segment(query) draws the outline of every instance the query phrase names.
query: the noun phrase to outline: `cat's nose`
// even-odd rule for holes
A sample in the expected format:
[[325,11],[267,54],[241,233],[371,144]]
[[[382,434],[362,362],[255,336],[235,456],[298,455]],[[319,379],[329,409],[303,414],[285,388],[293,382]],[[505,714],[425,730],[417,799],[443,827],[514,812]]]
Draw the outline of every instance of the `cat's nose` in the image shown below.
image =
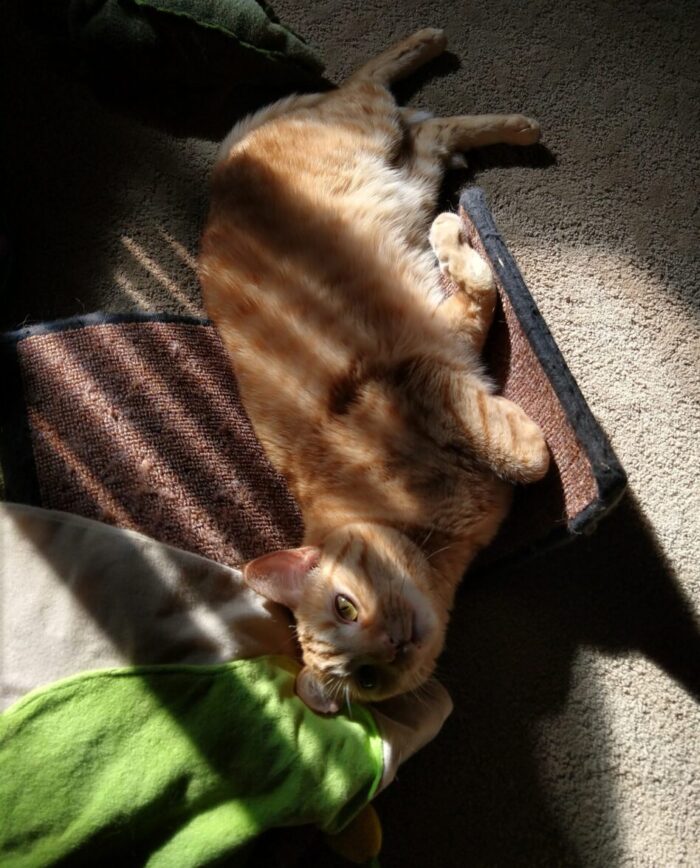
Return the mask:
[[391,635],[386,635],[385,645],[389,659],[388,662],[392,662],[406,655],[411,648],[413,643],[410,639],[399,638]]
[[407,641],[402,641],[396,644],[395,648],[396,654],[396,659],[405,656],[410,650],[413,643],[409,640],[405,640]]

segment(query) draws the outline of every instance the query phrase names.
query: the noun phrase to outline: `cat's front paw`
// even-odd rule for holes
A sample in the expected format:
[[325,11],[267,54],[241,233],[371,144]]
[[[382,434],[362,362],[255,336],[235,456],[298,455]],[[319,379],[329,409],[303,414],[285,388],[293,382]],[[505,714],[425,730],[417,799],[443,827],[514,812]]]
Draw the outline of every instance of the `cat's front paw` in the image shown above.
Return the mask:
[[489,265],[469,243],[463,233],[462,220],[457,214],[446,212],[437,216],[433,222],[429,236],[430,243],[437,258],[442,272],[454,281],[457,288],[470,293],[493,292],[493,277]]
[[450,212],[446,212],[438,215],[433,221],[429,235],[429,242],[442,268],[448,267],[451,256],[462,247],[462,222],[458,215]]
[[512,482],[524,483],[536,482],[545,476],[549,468],[551,455],[541,427],[527,415],[521,407],[500,396],[495,396],[490,399],[500,412],[498,429],[500,430],[506,458],[502,461],[507,476]]
[[544,477],[548,471],[551,459],[550,452],[543,434],[539,426],[531,420],[526,417],[526,421],[521,421],[519,428],[519,441],[517,453],[520,466],[519,472],[520,480],[525,483],[530,483],[538,481]]

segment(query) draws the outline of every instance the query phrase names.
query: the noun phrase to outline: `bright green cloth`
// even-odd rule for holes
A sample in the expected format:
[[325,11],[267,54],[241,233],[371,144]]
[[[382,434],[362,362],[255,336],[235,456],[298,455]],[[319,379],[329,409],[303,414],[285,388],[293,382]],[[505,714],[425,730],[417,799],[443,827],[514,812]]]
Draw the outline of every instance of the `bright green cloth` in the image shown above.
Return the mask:
[[30,693],[0,716],[0,863],[4,866],[45,866],[68,858],[71,864],[106,864],[165,866],[172,868],[207,865],[226,858],[226,864],[244,864],[246,846],[259,834],[270,827],[311,823],[333,833],[344,826],[374,795],[382,774],[382,743],[370,711],[353,705],[352,716],[321,717],[309,710],[293,692],[298,665],[285,657],[266,657],[211,666],[154,666],[84,673]]

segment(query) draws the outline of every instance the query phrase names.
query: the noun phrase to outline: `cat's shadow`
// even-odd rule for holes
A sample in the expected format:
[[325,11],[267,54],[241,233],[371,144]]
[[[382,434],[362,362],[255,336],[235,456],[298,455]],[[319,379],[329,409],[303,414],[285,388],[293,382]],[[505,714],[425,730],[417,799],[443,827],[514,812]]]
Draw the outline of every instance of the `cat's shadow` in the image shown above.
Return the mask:
[[544,169],[557,165],[557,155],[545,144],[541,142],[524,147],[517,147],[505,144],[490,145],[481,147],[465,154],[466,167],[448,170],[444,177],[439,197],[439,210],[454,210],[460,195],[464,188],[477,183],[480,176],[493,169],[521,168]]
[[[613,668],[639,656],[662,670],[690,695],[700,700],[700,632],[695,616],[634,494],[630,491],[594,535],[501,574],[466,580],[459,593],[438,674],[455,700],[455,709],[438,738],[401,768],[397,779],[375,803],[385,829],[381,865],[388,868],[410,865],[451,867],[465,865],[589,865],[585,838],[593,834],[608,865],[617,863],[616,795],[612,773],[591,773],[615,765],[605,733],[615,696],[610,694]],[[294,833],[278,838],[275,857],[292,858],[295,845],[303,851],[300,861],[269,861],[270,866],[301,864],[314,868],[341,868],[345,863],[330,854],[320,840]],[[597,655],[596,667],[576,665],[579,654]],[[568,809],[568,816],[559,815],[559,796]],[[576,823],[571,822],[572,804],[579,815]],[[598,678],[606,671],[605,692]]]
[[[431,864],[446,866],[469,864],[586,864],[585,853],[562,831],[553,794],[542,783],[567,777],[566,797],[587,805],[589,830],[615,829],[615,801],[610,775],[589,776],[591,757],[599,767],[611,766],[610,747],[601,735],[610,709],[593,673],[576,668],[576,657],[587,649],[605,659],[640,654],[665,672],[690,694],[700,700],[700,632],[689,604],[633,493],[628,493],[616,511],[603,523],[595,535],[533,561],[495,580],[486,576],[463,586],[454,613],[439,673],[455,699],[455,711],[438,739],[410,762],[378,804],[385,823],[387,846],[382,865]],[[539,732],[537,724],[558,714],[558,725]],[[419,797],[421,792],[433,792],[439,779],[441,795],[428,801]],[[610,836],[608,857],[613,865],[616,839]],[[571,709],[584,708],[585,725]],[[420,830],[431,829],[429,841]]]
[[[669,675],[692,696],[700,699],[700,633],[691,608],[634,495],[630,492],[594,535],[494,578],[486,576],[464,584],[458,597],[439,674],[455,699],[455,709],[438,738],[410,761],[376,804],[385,832],[381,863],[386,868],[405,866],[517,865],[587,865],[584,837],[594,835],[608,864],[615,864],[617,851],[616,800],[611,774],[591,774],[591,769],[611,768],[615,761],[604,735],[611,702],[593,673],[607,669],[609,690],[611,657],[624,661],[640,655]],[[338,868],[343,864],[317,844],[304,865]],[[593,669],[575,664],[580,653],[596,654],[602,662]],[[558,815],[558,786],[569,809],[568,821]],[[570,821],[572,802],[580,814],[577,824]]]
[[[466,579],[458,596],[438,674],[453,696],[456,708],[438,737],[400,769],[397,780],[375,802],[384,828],[383,868],[410,865],[442,866],[481,865],[587,865],[586,836],[594,836],[608,864],[617,863],[616,795],[611,774],[591,774],[591,769],[610,769],[615,763],[607,737],[610,695],[610,659],[633,660],[638,654],[667,674],[690,695],[700,700],[700,631],[691,608],[634,494],[629,491],[614,513],[602,523],[595,535],[509,570],[507,574]],[[283,866],[278,854],[297,851],[299,862],[310,868],[340,868],[347,863],[332,855],[319,839],[295,831],[271,848],[270,866]],[[580,654],[596,655],[600,662],[594,667],[576,665]],[[567,817],[560,816],[558,794],[567,806]],[[598,679],[607,668],[606,693]],[[572,805],[578,820],[571,822]]]

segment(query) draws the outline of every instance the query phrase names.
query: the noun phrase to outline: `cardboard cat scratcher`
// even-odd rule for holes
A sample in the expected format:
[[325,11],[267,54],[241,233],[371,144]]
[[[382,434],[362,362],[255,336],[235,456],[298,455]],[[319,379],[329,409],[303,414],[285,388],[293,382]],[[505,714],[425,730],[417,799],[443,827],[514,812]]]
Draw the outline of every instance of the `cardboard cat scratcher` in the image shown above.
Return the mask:
[[[66,511],[126,527],[224,563],[236,564],[273,549],[298,545],[302,535],[301,515],[282,479],[269,464],[249,424],[219,338],[207,320],[155,314],[96,314],[29,326],[2,336],[2,361],[5,407],[1,440],[6,499]],[[463,194],[459,203],[465,231],[474,246],[489,258],[496,275],[500,301],[486,350],[487,363],[503,394],[523,407],[543,429],[553,457],[550,473],[541,483],[517,490],[514,507],[495,542],[481,555],[473,570],[494,569],[590,531],[618,500],[625,486],[625,475],[604,434],[586,404],[493,221],[481,190],[472,187]]]

